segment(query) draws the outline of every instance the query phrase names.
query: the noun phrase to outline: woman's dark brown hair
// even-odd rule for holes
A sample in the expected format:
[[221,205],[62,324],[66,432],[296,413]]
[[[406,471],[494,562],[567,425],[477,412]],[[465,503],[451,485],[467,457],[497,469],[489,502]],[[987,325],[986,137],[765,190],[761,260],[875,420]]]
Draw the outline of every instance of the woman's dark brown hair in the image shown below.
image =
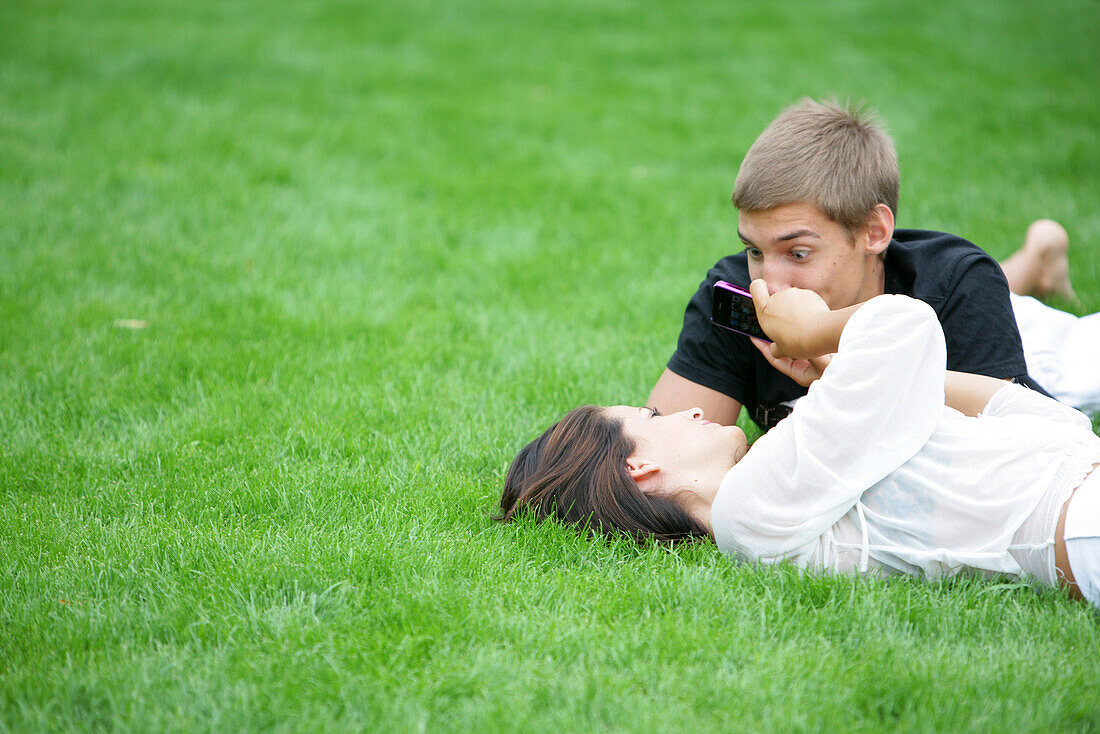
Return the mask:
[[607,535],[625,534],[640,542],[650,539],[678,541],[708,537],[707,529],[667,497],[656,497],[642,493],[627,470],[627,461],[636,446],[623,432],[621,422],[607,417],[600,406],[582,406],[573,410],[519,452],[507,473],[501,500],[501,512],[494,519],[508,522],[524,512],[531,512],[540,521],[550,518]]

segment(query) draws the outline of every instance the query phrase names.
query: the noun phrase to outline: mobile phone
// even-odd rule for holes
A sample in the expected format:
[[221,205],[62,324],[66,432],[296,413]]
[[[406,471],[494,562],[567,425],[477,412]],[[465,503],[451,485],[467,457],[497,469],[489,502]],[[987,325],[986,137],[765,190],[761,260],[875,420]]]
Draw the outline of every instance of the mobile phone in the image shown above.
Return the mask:
[[712,288],[712,310],[711,321],[717,326],[770,342],[771,341],[761,328],[758,322],[751,294],[745,289],[719,279]]

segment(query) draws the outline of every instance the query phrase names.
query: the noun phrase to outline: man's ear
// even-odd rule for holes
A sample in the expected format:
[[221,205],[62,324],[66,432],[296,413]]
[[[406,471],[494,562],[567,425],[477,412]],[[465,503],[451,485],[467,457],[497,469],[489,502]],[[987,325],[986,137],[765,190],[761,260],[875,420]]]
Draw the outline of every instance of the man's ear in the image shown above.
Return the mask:
[[627,467],[628,473],[641,489],[641,484],[656,477],[661,470],[660,465],[633,457],[627,458]]
[[876,205],[868,217],[865,229],[867,240],[866,249],[868,255],[878,255],[885,251],[893,236],[895,222],[893,213],[887,205],[881,203]]

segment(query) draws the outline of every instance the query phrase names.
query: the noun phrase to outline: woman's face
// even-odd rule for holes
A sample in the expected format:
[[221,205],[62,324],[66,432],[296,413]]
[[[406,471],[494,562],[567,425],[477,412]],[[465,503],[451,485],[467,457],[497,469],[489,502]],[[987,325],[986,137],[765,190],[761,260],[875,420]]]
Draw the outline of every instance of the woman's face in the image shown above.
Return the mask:
[[615,406],[604,409],[608,417],[621,421],[625,435],[636,443],[634,456],[689,476],[702,477],[719,473],[723,474],[743,457],[749,448],[743,430],[736,426],[726,426],[705,420],[701,409],[695,408],[667,415],[660,414],[654,409],[646,407]]

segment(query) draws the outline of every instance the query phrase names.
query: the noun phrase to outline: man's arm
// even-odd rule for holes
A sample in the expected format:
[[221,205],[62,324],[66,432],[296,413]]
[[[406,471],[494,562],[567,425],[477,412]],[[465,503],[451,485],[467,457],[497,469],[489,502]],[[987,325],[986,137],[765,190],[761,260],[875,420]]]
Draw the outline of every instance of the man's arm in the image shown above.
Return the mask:
[[647,405],[655,408],[662,413],[667,414],[692,408],[700,408],[708,420],[724,425],[732,425],[736,423],[742,406],[740,402],[718,391],[690,381],[666,368],[658,380],[649,397]]
[[990,400],[995,394],[1006,386],[1006,382],[1000,379],[979,375],[948,370],[945,379],[945,404],[969,416],[976,416],[983,411]]
[[703,410],[707,419],[725,425],[735,425],[745,401],[752,402],[760,386],[755,384],[755,375],[758,370],[757,358],[745,337],[716,327],[711,323],[713,286],[718,279],[741,284],[748,284],[747,256],[744,252],[724,257],[711,268],[686,306],[676,348],[650,394],[649,405],[667,413],[698,407]]
[[[776,335],[776,343],[771,346],[773,357],[814,357],[834,351],[844,325],[858,306],[831,313],[823,300],[814,292],[790,289],[777,299],[768,295],[765,282],[759,279],[751,285],[755,305],[762,324],[769,335],[774,328],[783,335]],[[709,420],[725,425],[734,425],[739,415],[742,403],[720,392],[691,381],[666,369],[659,379],[649,398],[648,405],[666,414],[695,407],[700,408]],[[764,316],[772,300],[776,301]],[[812,318],[806,318],[814,306]]]

